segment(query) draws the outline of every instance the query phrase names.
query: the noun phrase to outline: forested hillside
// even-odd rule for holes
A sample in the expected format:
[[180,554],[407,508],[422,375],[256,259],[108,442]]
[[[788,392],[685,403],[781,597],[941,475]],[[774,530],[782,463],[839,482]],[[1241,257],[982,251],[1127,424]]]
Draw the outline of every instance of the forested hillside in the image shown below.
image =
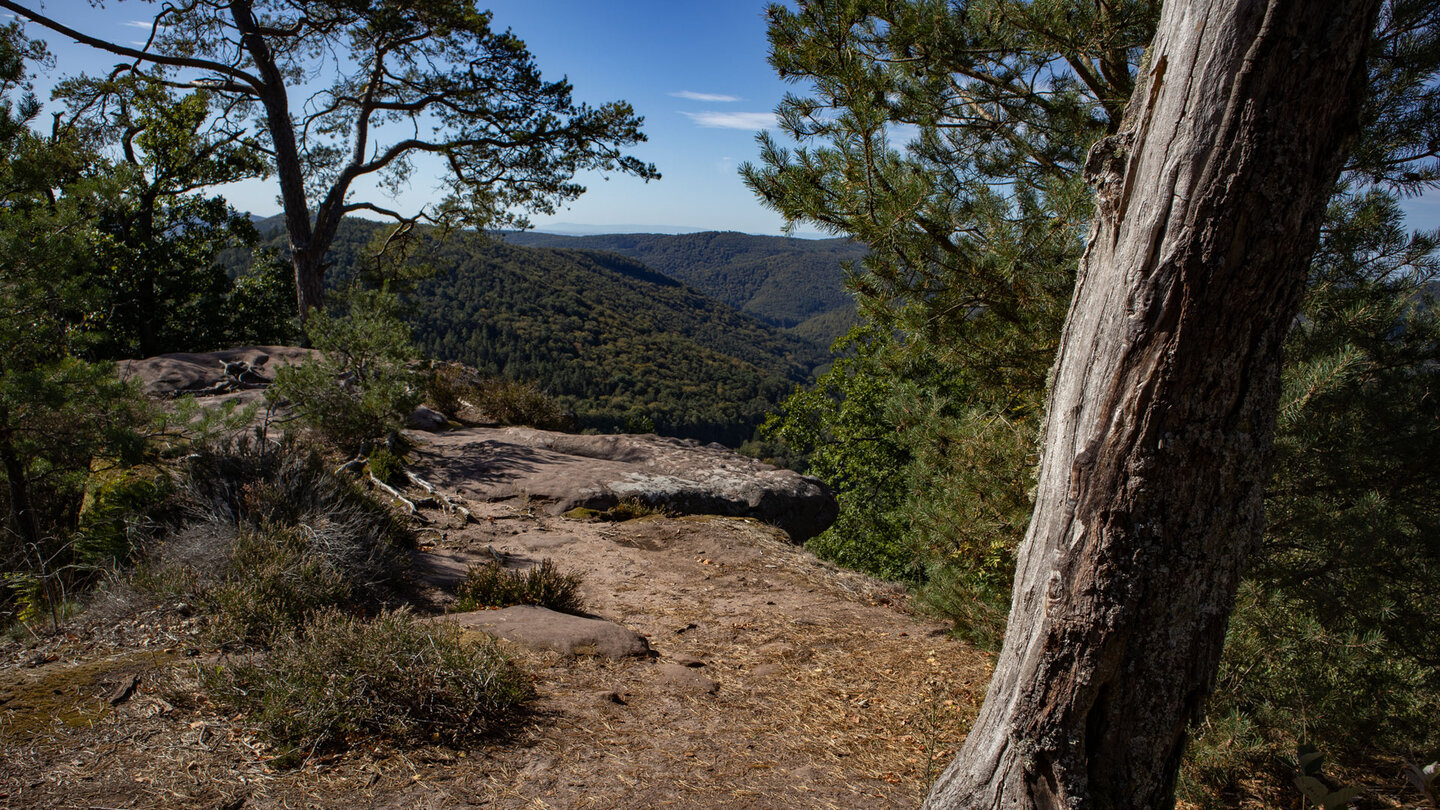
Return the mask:
[[621,234],[574,237],[530,232],[505,234],[505,241],[515,245],[575,248],[610,251],[634,258],[719,300],[771,324],[826,346],[856,323],[853,300],[843,285],[844,266],[862,260],[868,249],[850,239],[809,240],[728,232],[710,232],[676,235],[648,234]]
[[[424,258],[433,274],[417,283],[411,296],[416,341],[427,356],[466,363],[486,373],[535,382],[573,408],[586,427],[647,430],[733,444],[747,439],[766,414],[825,359],[822,347],[784,333],[624,256],[596,251],[521,247],[467,234],[456,234]],[[367,245],[380,226],[353,220],[342,227],[332,254],[331,284],[342,285],[357,276]]]

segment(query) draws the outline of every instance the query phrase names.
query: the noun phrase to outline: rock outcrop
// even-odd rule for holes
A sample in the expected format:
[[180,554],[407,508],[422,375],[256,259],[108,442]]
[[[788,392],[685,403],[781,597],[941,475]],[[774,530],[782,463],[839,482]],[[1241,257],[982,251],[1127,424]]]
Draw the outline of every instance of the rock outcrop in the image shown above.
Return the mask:
[[[753,518],[784,530],[795,542],[802,542],[826,529],[838,515],[834,495],[821,481],[744,457],[720,445],[652,435],[577,435],[521,427],[449,429],[443,415],[422,406],[411,418],[412,426],[427,433],[411,433],[418,447],[411,464],[418,474],[447,492],[482,501],[524,498],[556,515],[581,507],[605,511],[628,499],[678,515],[712,515]],[[316,354],[313,350],[279,346],[254,346],[216,352],[171,354],[120,363],[119,372],[123,378],[139,380],[145,393],[152,397],[205,396],[210,403],[231,399],[258,401],[277,367],[306,361]]]
[[569,656],[592,655],[614,660],[630,657],[645,657],[650,655],[650,646],[643,636],[616,623],[600,619],[560,613],[541,607],[524,605],[495,610],[484,610],[449,615],[439,620],[457,624],[464,630],[475,630],[534,648],[551,649]]
[[257,400],[263,397],[258,391],[273,379],[274,371],[279,366],[302,363],[319,353],[309,349],[283,346],[249,346],[224,351],[168,354],[137,360],[125,360],[118,363],[118,372],[123,379],[138,380],[146,396],[163,398],[185,395],[220,396],[244,393],[243,400]]
[[819,480],[763,464],[719,445],[651,435],[574,435],[512,426],[508,428],[472,428],[416,437],[415,469],[430,482],[464,497],[485,501],[525,498],[555,515],[580,507],[603,510],[629,499],[676,514],[702,514],[754,518],[782,529],[796,542],[802,542],[827,528],[838,513],[834,495]]

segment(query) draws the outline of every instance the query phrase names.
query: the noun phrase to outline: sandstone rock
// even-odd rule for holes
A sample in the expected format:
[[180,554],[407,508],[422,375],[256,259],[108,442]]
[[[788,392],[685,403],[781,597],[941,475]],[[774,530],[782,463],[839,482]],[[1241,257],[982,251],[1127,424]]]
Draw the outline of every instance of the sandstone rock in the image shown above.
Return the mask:
[[443,430],[448,426],[448,421],[445,415],[425,405],[419,405],[410,415],[407,420],[407,425],[413,429],[431,432],[435,432]]
[[446,616],[442,620],[456,623],[463,629],[476,630],[534,648],[551,649],[570,656],[593,655],[616,660],[628,657],[643,657],[650,654],[649,644],[644,637],[613,622],[561,613],[537,606],[515,606],[497,610],[484,610]]
[[[312,350],[294,347],[274,346],[250,346],[215,352],[175,353],[137,360],[124,360],[117,365],[121,378],[139,380],[144,394],[156,397],[171,397],[183,394],[214,391],[223,384],[233,382],[262,385],[272,379],[276,367],[305,362],[319,353]],[[227,368],[235,373],[227,375]]]
[[579,507],[603,510],[629,498],[679,514],[704,514],[755,518],[785,530],[795,542],[802,542],[827,528],[838,513],[834,495],[819,480],[761,463],[717,445],[703,445],[696,441],[645,435],[575,435],[517,427],[503,428],[474,428],[418,437],[415,463],[418,473],[440,487],[477,500],[503,500],[522,496],[544,502],[549,512],[559,515]]

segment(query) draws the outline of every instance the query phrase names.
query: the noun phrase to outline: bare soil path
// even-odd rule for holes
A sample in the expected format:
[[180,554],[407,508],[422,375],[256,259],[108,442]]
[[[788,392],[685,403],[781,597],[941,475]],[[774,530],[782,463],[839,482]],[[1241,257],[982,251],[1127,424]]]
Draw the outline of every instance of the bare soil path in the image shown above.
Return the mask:
[[538,699],[527,725],[511,738],[466,751],[365,746],[282,769],[241,717],[220,716],[195,690],[194,619],[160,611],[114,622],[97,618],[53,639],[0,645],[0,807],[132,808],[452,808],[897,808],[917,806],[925,786],[952,754],[982,699],[991,661],[908,610],[901,592],[819,561],[770,526],[737,518],[648,518],[622,523],[576,521],[550,515],[521,499],[476,505],[474,523],[427,532],[417,560],[429,609],[442,608],[465,565],[499,556],[508,566],[526,567],[547,558],[582,577],[589,611],[647,635],[655,656],[617,661],[560,655],[506,644],[535,674]]

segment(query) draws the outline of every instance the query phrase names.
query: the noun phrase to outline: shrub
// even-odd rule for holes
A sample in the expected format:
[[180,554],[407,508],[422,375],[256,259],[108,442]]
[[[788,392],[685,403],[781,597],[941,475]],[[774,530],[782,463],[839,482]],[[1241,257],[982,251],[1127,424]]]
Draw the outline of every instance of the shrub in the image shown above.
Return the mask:
[[351,482],[329,470],[320,455],[288,438],[277,444],[246,436],[222,445],[197,449],[182,465],[179,485],[192,518],[203,522],[256,527],[267,524],[308,526],[328,554],[344,556],[354,578],[367,579],[387,566],[384,551],[414,543],[408,529],[386,507],[372,499]]
[[481,418],[505,425],[520,425],[552,430],[574,430],[576,423],[574,414],[532,383],[494,378],[484,378],[475,370],[458,363],[433,364],[424,378],[425,401],[443,413],[458,419]]
[[565,513],[563,517],[579,520],[597,520],[607,522],[621,522],[653,516],[665,517],[670,514],[664,507],[644,503],[637,497],[631,497],[619,501],[609,509],[599,510],[586,507],[577,507]]
[[313,548],[305,532],[296,527],[270,527],[259,529],[244,528],[238,533],[222,580],[204,588],[197,594],[211,616],[210,634],[219,642],[270,645],[299,628],[322,610],[347,606],[356,600],[356,591],[364,589],[351,581],[333,559]]
[[463,611],[474,610],[486,607],[503,607],[515,605],[536,605],[567,613],[580,613],[584,608],[579,592],[580,576],[560,573],[552,561],[547,558],[534,568],[524,572],[508,570],[496,562],[470,567],[465,580],[457,590],[458,608]]
[[166,539],[150,557],[143,579],[152,589],[187,593],[214,612],[212,629],[220,641],[271,644],[280,635],[296,629],[321,609],[332,607],[371,610],[387,600],[402,560],[399,549],[412,541],[410,534],[389,511],[327,468],[319,455],[288,441],[275,445],[244,437],[225,446],[199,449],[181,465],[178,484],[192,521]]
[[298,416],[326,441],[349,453],[365,453],[403,428],[407,417],[420,402],[419,381],[408,365],[416,356],[407,325],[399,318],[399,301],[395,296],[377,291],[354,290],[341,301],[349,308],[343,317],[325,312],[312,312],[305,326],[314,346],[324,354],[320,360],[278,369],[272,386],[267,391],[267,399],[288,400]]
[[1241,584],[1207,718],[1187,753],[1186,776],[1191,800],[1230,788],[1258,772],[1282,773],[1296,747],[1321,742],[1334,752],[1338,765],[1361,766],[1372,752],[1440,751],[1440,731],[1433,719],[1440,714],[1440,698],[1433,686],[1434,671],[1413,659],[1392,653],[1382,635],[1365,629],[1362,616],[1349,624],[1320,622],[1299,599],[1248,580]]
[[520,715],[534,691],[527,677],[491,643],[463,645],[458,627],[420,622],[405,611],[385,612],[369,622],[329,610],[318,613],[301,634],[282,637],[264,659],[244,661],[204,672],[202,683],[214,700],[244,710],[278,744],[309,752],[341,748],[356,737],[379,738],[399,742],[432,742],[459,745],[508,729]]
[[130,563],[154,538],[160,525],[174,509],[172,481],[162,471],[152,468],[131,467],[93,473],[87,483],[74,542],[77,564],[92,569],[109,569]]
[[522,425],[541,429],[563,431],[573,430],[576,423],[574,415],[556,400],[543,392],[533,383],[490,378],[481,382],[477,388],[474,403],[477,409],[490,418],[503,425]]
[[465,410],[468,404],[472,405],[480,379],[476,371],[459,363],[447,362],[432,362],[423,379],[424,401],[432,407],[448,416],[459,418]]

